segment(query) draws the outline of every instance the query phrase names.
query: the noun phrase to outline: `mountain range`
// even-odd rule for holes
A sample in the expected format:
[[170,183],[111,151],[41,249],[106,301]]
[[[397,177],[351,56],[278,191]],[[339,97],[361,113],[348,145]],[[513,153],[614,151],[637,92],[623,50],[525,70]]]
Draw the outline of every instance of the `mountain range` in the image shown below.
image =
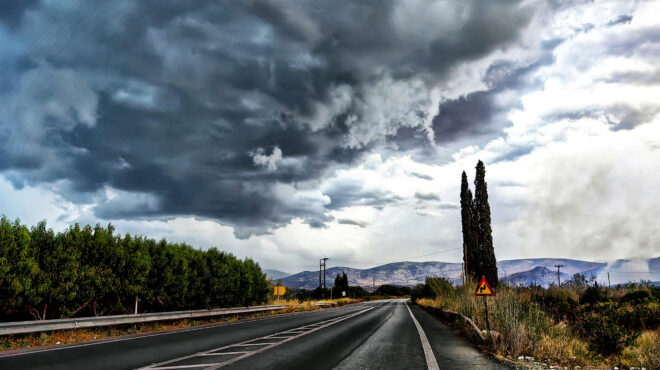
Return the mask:
[[[620,284],[632,281],[649,280],[655,282],[660,281],[660,257],[648,259],[624,259],[607,262],[594,262],[570,259],[546,258],[506,260],[498,261],[498,273],[500,281],[513,285],[529,285],[533,284],[548,286],[557,281],[557,265],[561,265],[560,270],[560,278],[562,282],[571,278],[576,273],[584,274],[588,279],[592,274],[600,284]],[[330,287],[334,285],[334,279],[336,275],[345,272],[348,277],[350,285],[361,286],[369,290],[384,284],[411,286],[424,282],[426,277],[441,276],[446,277],[455,283],[460,283],[462,278],[462,263],[436,262],[400,262],[387,264],[367,269],[359,269],[348,267],[331,267],[326,270],[326,286]],[[280,279],[285,286],[296,288],[315,289],[319,284],[319,270],[314,271],[305,271],[285,277],[276,277],[267,273],[275,279]]]
[[291,274],[286,272],[274,269],[266,269],[262,271],[266,274],[266,275],[269,280],[277,280],[290,276]]

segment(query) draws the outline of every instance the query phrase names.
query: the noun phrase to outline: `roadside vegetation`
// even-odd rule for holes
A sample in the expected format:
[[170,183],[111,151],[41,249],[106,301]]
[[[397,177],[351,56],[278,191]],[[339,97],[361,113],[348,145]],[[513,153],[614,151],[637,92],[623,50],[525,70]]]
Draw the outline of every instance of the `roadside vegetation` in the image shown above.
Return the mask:
[[[486,349],[501,357],[515,360],[527,357],[530,363],[535,362],[558,366],[617,366],[660,369],[660,288],[645,284],[629,284],[610,289],[598,285],[592,278],[589,282],[583,275],[577,274],[572,279],[560,287],[552,286],[545,288],[537,286],[508,288],[503,284],[499,284],[496,297],[487,297],[490,323],[493,334],[493,342],[486,345]],[[464,286],[454,286],[446,278],[428,278],[426,283],[413,288],[412,297],[418,305],[426,306],[430,305],[447,310],[458,312],[470,318],[483,330],[486,326],[482,298],[472,296],[476,282],[471,282]]]
[[30,229],[18,220],[12,222],[3,216],[0,221],[0,321],[36,320],[134,313],[137,296],[139,313],[222,307],[246,306],[265,303],[272,294],[270,284],[259,265],[251,259],[239,260],[231,254],[213,248],[203,251],[187,245],[129,235],[116,235],[112,224],[106,227],[74,225],[62,232],[56,234],[42,222]]

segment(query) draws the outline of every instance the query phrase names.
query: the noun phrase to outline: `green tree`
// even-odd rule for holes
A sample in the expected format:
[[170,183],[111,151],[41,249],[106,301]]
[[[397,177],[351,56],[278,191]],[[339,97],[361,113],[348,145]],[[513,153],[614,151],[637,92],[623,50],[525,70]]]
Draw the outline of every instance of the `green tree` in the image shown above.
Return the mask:
[[337,273],[339,274],[336,275],[333,288],[332,287],[334,297],[339,298],[343,297],[342,296],[342,292],[346,292],[347,295],[349,291],[348,278],[345,272],[342,272],[342,274]]
[[479,160],[476,168],[474,206],[474,231],[476,235],[478,256],[479,261],[477,274],[476,278],[480,278],[482,274],[493,287],[497,286],[498,282],[497,267],[492,238],[491,219],[490,207],[488,200],[487,184],[485,180],[485,167],[483,162]]
[[478,247],[477,236],[475,232],[474,217],[474,205],[471,191],[469,188],[467,176],[464,170],[462,174],[460,200],[461,208],[461,214],[463,241],[464,256],[463,257],[467,271],[467,275],[474,277],[478,269],[478,260],[475,255]]
[[116,236],[112,224],[106,227],[73,225],[64,231],[56,234],[42,222],[29,230],[17,220],[13,223],[2,217],[0,223],[0,320],[22,320],[31,317],[38,320],[56,318],[133,312],[135,297],[140,299],[139,309],[143,312],[248,305],[266,302],[269,294],[269,283],[259,265],[251,259],[240,260],[232,255],[212,248],[207,251],[195,249],[185,244],[170,243],[163,239],[159,242],[139,236]]

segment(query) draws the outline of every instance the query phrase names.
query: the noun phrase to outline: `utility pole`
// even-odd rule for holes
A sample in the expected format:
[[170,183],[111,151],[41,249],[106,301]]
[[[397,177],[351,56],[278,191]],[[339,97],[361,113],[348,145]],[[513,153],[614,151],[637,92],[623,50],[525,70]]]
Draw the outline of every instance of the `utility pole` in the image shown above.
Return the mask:
[[558,285],[559,288],[560,286],[560,268],[565,266],[563,265],[559,264],[561,265],[555,265],[554,267],[558,268],[557,269]]
[[372,269],[372,293],[375,293],[375,273]]
[[[319,287],[323,289],[323,297],[324,297],[326,286],[326,266],[327,262],[330,258],[325,257],[327,258],[322,258],[320,259],[319,278]],[[323,270],[322,280],[321,278],[321,270]]]
[[607,273],[608,281],[608,289],[611,289],[610,276],[609,270]]

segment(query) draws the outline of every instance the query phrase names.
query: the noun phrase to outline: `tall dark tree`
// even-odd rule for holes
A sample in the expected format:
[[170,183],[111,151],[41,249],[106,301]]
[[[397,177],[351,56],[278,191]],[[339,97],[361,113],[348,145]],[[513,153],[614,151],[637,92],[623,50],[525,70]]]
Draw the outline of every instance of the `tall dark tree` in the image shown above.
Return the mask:
[[463,257],[468,276],[474,276],[477,268],[477,259],[475,259],[475,254],[477,246],[476,236],[474,232],[474,224],[473,220],[474,214],[474,208],[472,194],[469,188],[466,172],[462,172],[462,177],[460,198],[463,242],[464,255]]
[[347,292],[348,295],[348,293],[349,288],[347,275],[344,271],[341,275],[337,273],[335,280],[333,288],[333,293],[335,297],[339,298],[342,296],[342,292]]
[[475,227],[473,229],[476,235],[477,243],[477,249],[480,262],[479,271],[476,277],[480,278],[483,274],[492,286],[498,285],[497,267],[492,238],[491,219],[490,207],[488,200],[487,184],[485,180],[485,167],[482,161],[479,160],[476,168],[474,205],[474,215],[473,219]]

